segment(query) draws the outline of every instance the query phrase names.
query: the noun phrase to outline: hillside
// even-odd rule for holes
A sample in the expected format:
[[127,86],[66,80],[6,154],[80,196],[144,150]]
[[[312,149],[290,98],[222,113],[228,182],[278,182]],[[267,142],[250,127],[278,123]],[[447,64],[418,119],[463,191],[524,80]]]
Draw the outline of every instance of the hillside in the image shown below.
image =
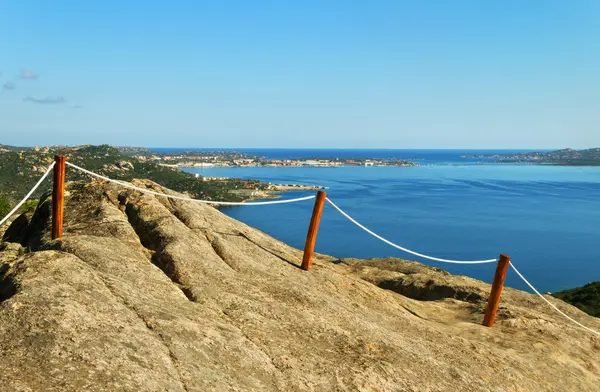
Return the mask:
[[566,290],[553,294],[554,296],[575,306],[585,312],[596,317],[600,317],[600,282],[593,282],[584,286],[568,290]]
[[[50,202],[45,199],[34,213],[18,218],[5,234],[6,243],[0,257],[0,384],[5,391],[485,391],[597,391],[600,384],[600,338],[573,326],[535,296],[508,288],[503,295],[497,323],[492,329],[480,326],[490,285],[416,263],[394,259],[356,260],[318,256],[311,272],[299,268],[302,253],[207,206],[139,194],[107,183],[68,183],[64,239],[49,240]],[[591,328],[600,329],[600,321],[555,298],[547,297],[563,311]],[[169,192],[151,181],[134,181],[136,185]]]
[[[141,149],[120,147],[119,149],[105,145],[97,146],[26,148],[21,148],[6,146],[0,150],[0,204],[13,204],[29,191],[51,163],[55,154],[67,155],[69,161],[92,171],[120,180],[129,181],[135,178],[147,178],[169,188],[190,194],[193,197],[211,200],[240,201],[244,198],[237,192],[231,192],[242,189],[263,190],[267,187],[258,181],[230,179],[219,181],[206,182],[201,181],[192,174],[183,172],[176,169],[159,165],[153,162],[139,160],[130,156],[133,152],[138,153]],[[89,180],[86,176],[79,172],[67,169],[68,180]],[[50,186],[47,182],[44,189]],[[43,192],[39,191],[37,197]]]
[[517,162],[524,163],[547,164],[570,166],[600,166],[600,148],[594,148],[578,150],[569,148],[551,151],[547,151],[525,152],[512,154],[490,155],[484,155],[478,154],[469,157],[485,158],[489,158],[501,163],[513,163]]

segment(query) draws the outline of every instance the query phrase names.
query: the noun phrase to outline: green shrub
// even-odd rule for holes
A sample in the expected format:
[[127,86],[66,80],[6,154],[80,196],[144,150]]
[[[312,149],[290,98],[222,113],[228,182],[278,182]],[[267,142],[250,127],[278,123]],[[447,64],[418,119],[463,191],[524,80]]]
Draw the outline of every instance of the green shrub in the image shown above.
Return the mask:
[[0,219],[4,218],[10,211],[13,207],[13,203],[11,199],[6,195],[0,194]]
[[583,311],[595,317],[600,317],[600,282],[593,282],[581,287],[552,294],[555,296],[577,307]]
[[33,212],[36,209],[39,202],[38,200],[28,200],[20,207],[19,212],[21,213],[31,211]]

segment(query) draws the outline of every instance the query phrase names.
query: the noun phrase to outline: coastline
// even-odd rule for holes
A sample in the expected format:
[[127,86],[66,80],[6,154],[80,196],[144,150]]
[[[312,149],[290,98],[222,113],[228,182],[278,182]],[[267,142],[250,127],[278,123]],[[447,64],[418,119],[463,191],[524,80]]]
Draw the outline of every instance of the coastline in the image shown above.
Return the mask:
[[377,163],[353,164],[343,163],[337,163],[333,162],[329,163],[307,164],[245,164],[233,165],[226,163],[199,163],[186,162],[182,163],[177,163],[173,164],[159,163],[160,166],[179,169],[186,168],[200,169],[205,168],[246,168],[269,167],[292,168],[297,168],[302,167],[306,168],[339,167],[413,167],[424,166],[422,164],[411,162],[389,164]]
[[239,189],[232,190],[229,192],[244,198],[245,201],[262,200],[268,200],[279,199],[283,197],[282,194],[287,192],[300,191],[319,191],[327,188],[321,186],[293,184],[268,184],[268,188],[264,190]]

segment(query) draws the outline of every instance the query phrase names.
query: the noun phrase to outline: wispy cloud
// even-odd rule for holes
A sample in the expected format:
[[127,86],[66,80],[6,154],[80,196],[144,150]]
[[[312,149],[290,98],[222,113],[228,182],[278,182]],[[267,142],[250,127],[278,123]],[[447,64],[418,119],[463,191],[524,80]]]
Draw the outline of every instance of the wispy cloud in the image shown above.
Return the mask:
[[31,71],[27,69],[23,68],[20,71],[19,78],[27,80],[36,80],[38,76],[36,75]]
[[80,105],[73,105],[72,108],[75,109],[81,109],[84,107]]
[[40,104],[61,104],[66,102],[66,99],[62,97],[48,97],[40,99],[29,96],[23,99],[23,100],[27,102],[30,102]]
[[3,89],[8,90],[12,90],[16,89],[16,87],[15,83],[11,82],[8,82],[3,85]]

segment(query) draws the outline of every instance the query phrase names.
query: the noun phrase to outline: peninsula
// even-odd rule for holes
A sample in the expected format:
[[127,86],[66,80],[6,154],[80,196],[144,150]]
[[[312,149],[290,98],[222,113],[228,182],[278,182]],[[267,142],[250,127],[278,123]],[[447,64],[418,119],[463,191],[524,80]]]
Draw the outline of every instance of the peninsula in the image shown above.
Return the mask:
[[[196,175],[179,170],[177,165],[166,164],[164,159],[152,159],[149,150],[143,148],[125,147],[116,148],[106,145],[90,145],[71,147],[60,146],[38,147],[31,148],[0,145],[0,215],[6,214],[19,199],[24,196],[52,162],[55,154],[66,155],[69,161],[97,173],[117,180],[128,181],[138,178],[149,179],[168,188],[185,193],[190,197],[208,200],[237,201],[278,198],[282,192],[302,190],[319,190],[320,186],[313,184],[271,184],[255,180],[207,177]],[[224,159],[248,159],[231,153],[225,155],[209,152],[202,156],[207,158],[211,156],[218,157],[217,161]],[[86,175],[75,171],[70,171],[68,180],[89,180]],[[41,196],[41,191],[33,196]]]
[[418,166],[418,163],[396,158],[342,158],[338,157],[294,159],[276,159],[247,154],[231,150],[196,150],[169,152],[140,148],[124,147],[115,147],[124,153],[131,155],[141,161],[150,161],[168,167],[194,168],[201,167],[255,167],[259,166],[268,167],[328,167],[351,166]]
[[600,148],[595,148],[579,150],[569,148],[553,151],[542,151],[526,152],[510,154],[499,154],[489,155],[483,154],[465,155],[464,158],[475,158],[488,159],[495,162],[502,163],[524,163],[546,165],[579,166],[600,166]]

